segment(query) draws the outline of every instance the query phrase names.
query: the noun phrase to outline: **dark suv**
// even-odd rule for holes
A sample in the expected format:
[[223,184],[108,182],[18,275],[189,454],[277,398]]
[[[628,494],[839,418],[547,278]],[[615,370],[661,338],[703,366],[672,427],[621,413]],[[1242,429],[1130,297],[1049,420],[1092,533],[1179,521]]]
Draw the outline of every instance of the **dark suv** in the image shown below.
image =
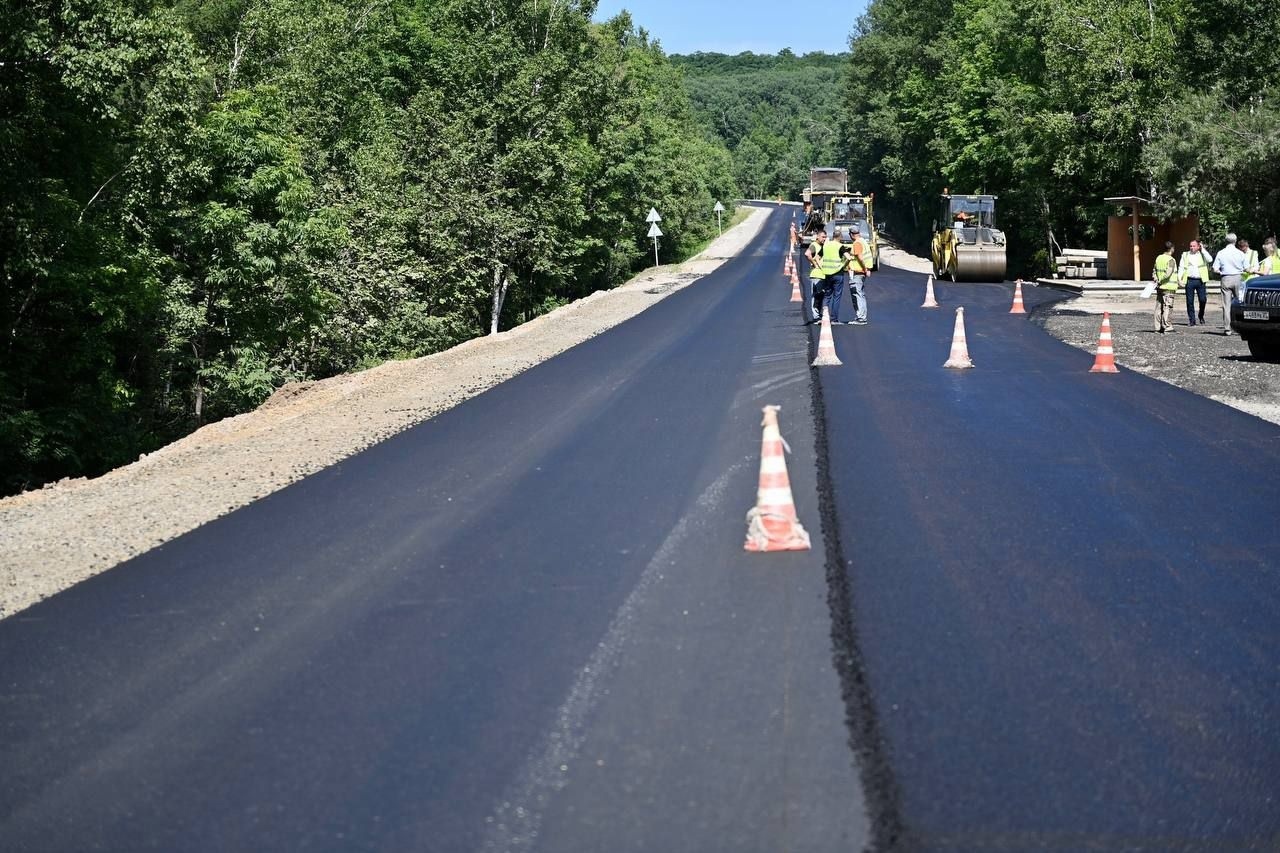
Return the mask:
[[1230,309],[1231,327],[1248,345],[1250,352],[1256,360],[1280,361],[1280,275],[1257,276],[1249,281],[1242,300],[1238,302],[1233,301]]

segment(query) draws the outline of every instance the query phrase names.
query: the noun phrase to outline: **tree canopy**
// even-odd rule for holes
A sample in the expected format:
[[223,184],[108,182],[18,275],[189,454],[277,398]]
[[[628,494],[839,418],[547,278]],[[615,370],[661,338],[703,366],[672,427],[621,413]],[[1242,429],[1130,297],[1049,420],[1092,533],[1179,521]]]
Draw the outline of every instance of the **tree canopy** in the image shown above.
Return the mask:
[[853,40],[845,82],[841,148],[855,176],[879,192],[908,241],[920,246],[930,225],[934,202],[944,186],[960,191],[999,194],[1001,223],[1010,231],[1013,269],[1026,273],[1047,268],[1050,231],[1060,243],[1095,245],[1105,241],[1108,195],[1150,198],[1161,216],[1198,212],[1205,234],[1219,237],[1229,228],[1258,238],[1275,232],[1280,212],[1280,54],[1274,48],[1277,20],[1274,4],[1259,0],[1231,3],[1191,0],[872,0]]
[[733,153],[733,169],[739,185],[748,196],[797,198],[808,181],[810,167],[843,165],[839,147],[838,117],[841,110],[842,81],[847,58],[842,55],[813,53],[797,56],[787,49],[776,55],[697,53],[670,57],[682,71],[692,104],[708,136],[722,141]]
[[325,377],[392,358],[423,355],[522,322],[559,304],[625,280],[648,257],[644,212],[653,205],[663,213],[663,260],[679,260],[714,234],[713,204],[738,196],[730,154],[699,130],[673,64],[625,14],[599,25],[590,21],[595,3],[564,0],[6,0],[0,15],[0,180],[7,190],[0,198],[0,492],[20,489],[65,476],[103,473],[210,420],[253,408],[285,380]]

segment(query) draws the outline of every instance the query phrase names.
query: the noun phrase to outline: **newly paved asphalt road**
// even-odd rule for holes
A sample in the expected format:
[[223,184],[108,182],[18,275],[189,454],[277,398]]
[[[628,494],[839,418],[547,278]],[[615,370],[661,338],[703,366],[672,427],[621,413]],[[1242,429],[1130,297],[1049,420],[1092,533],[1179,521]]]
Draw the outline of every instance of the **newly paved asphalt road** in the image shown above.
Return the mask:
[[[939,284],[940,310],[921,310],[924,276],[893,272],[871,279],[871,325],[835,335],[844,367],[821,370],[821,393],[841,551],[853,593],[853,619],[883,738],[882,750],[897,783],[896,813],[903,850],[1277,850],[1280,844],[1280,427],[1134,373],[1089,374],[1094,356],[1055,341],[1010,310],[1010,286]],[[973,370],[945,370],[957,306],[963,304]],[[1026,295],[1032,304],[1057,297],[1032,289]]]
[[806,331],[789,305],[781,265],[786,209],[746,254],[628,322],[398,437],[0,623],[0,848],[7,850],[508,850],[819,851],[860,848],[870,833],[833,652],[824,553],[744,554],[742,547],[758,480],[762,405],[780,404],[803,522],[820,537]]
[[[943,310],[921,311],[924,277],[885,270],[871,279],[871,326],[834,329],[843,366],[809,370],[816,329],[804,329],[780,273],[784,211],[745,255],[635,319],[413,430],[0,623],[0,836],[5,850],[858,850],[1242,850],[1280,847],[1280,524],[1280,428],[1134,374],[1089,375],[1092,356],[1054,341],[1008,309],[1007,285],[938,285]],[[780,403],[796,501],[814,552],[750,556],[740,550],[757,477],[760,407]],[[974,371],[944,371],[956,304],[965,304]]]

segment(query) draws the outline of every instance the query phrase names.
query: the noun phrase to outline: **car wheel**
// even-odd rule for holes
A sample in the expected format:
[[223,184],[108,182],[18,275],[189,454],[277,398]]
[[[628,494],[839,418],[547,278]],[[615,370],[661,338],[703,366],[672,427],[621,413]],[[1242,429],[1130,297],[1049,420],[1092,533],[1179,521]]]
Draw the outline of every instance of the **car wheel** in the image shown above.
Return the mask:
[[1260,340],[1254,339],[1246,342],[1252,356],[1255,360],[1273,362],[1280,361],[1280,342],[1269,340]]

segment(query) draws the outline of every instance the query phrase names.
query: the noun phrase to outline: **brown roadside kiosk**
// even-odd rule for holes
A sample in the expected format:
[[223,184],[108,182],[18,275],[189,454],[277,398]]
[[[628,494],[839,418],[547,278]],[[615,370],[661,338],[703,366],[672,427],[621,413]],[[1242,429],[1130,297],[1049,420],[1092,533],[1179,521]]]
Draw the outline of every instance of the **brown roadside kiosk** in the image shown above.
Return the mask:
[[1198,217],[1194,215],[1169,221],[1159,219],[1149,212],[1150,201],[1138,196],[1104,197],[1103,201],[1121,208],[1129,208],[1125,214],[1110,216],[1108,220],[1107,264],[1107,279],[1140,282],[1149,278],[1157,256],[1162,250],[1167,239],[1182,247],[1199,234]]

